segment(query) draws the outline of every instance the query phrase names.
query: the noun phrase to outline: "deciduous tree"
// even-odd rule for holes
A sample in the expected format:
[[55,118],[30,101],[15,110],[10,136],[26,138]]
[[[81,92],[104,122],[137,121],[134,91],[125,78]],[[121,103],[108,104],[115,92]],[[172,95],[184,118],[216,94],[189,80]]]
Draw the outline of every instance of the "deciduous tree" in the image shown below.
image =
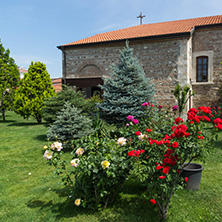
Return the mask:
[[19,72],[17,67],[13,58],[10,57],[10,53],[9,49],[5,49],[0,40],[0,109],[3,117],[3,121],[5,121],[5,111],[8,109],[12,108],[13,105],[14,93],[15,90],[19,80]]

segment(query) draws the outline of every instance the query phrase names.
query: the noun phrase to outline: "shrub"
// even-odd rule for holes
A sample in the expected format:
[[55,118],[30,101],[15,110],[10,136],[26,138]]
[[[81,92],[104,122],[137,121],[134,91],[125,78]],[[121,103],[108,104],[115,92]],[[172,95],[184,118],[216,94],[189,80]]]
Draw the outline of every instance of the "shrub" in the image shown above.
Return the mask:
[[73,156],[70,162],[65,161],[61,159],[63,153],[55,149],[54,146],[49,146],[45,152],[44,157],[48,159],[48,163],[54,165],[56,169],[55,173],[62,176],[63,184],[67,185],[70,189],[71,195],[77,206],[81,205],[81,206],[92,209],[103,209],[107,207],[107,205],[113,202],[117,194],[120,187],[128,176],[131,166],[125,145],[124,138],[120,138],[119,140],[110,139],[106,137],[98,137],[96,134],[89,136],[73,141],[73,145],[75,146],[72,156]]
[[92,125],[92,121],[88,117],[83,115],[81,110],[78,109],[67,102],[64,107],[58,113],[57,119],[50,127],[47,136],[50,141],[59,140],[63,142],[68,141],[73,139],[77,139],[82,137],[88,135],[93,132]]
[[152,118],[150,119],[139,120],[137,125],[133,124],[133,116],[128,117],[129,123],[127,129],[128,129],[127,136],[128,139],[127,144],[129,151],[128,155],[133,159],[135,168],[134,173],[141,182],[147,186],[147,196],[150,200],[151,204],[156,204],[160,215],[161,219],[165,219],[168,211],[171,197],[176,189],[180,188],[182,183],[183,184],[187,182],[187,178],[183,179],[180,176],[185,166],[184,163],[189,163],[193,160],[199,158],[203,158],[205,153],[212,148],[212,144],[216,138],[215,130],[222,129],[222,120],[220,119],[214,122],[215,126],[209,131],[206,127],[205,122],[209,122],[210,120],[204,113],[193,108],[188,111],[187,116],[187,120],[185,123],[182,118],[178,117],[172,122],[174,122],[171,126],[170,118],[163,113],[163,121],[156,121],[162,114],[155,111],[157,110],[151,107]]
[[88,115],[90,115],[95,112],[97,111],[96,104],[100,102],[100,100],[99,96],[96,96],[96,95],[91,98],[86,100],[83,95],[81,91],[76,91],[71,88],[71,87],[63,85],[63,87],[62,91],[58,92],[56,96],[51,97],[44,100],[44,105],[45,105],[42,110],[43,114],[43,117],[46,122],[46,125],[50,125],[54,122],[56,121],[58,112],[63,108],[64,108],[65,103],[68,102],[75,107],[79,109],[84,113]]

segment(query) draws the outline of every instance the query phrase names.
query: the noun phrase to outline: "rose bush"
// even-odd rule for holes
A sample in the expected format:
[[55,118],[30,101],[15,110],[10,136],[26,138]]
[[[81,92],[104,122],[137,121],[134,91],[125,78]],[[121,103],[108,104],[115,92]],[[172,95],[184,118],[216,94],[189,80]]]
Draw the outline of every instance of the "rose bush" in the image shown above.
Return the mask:
[[[221,119],[215,119],[210,129],[206,122],[210,122],[210,119],[205,115],[209,107],[205,109],[203,107],[198,109],[191,108],[187,114],[187,119],[186,123],[182,118],[178,117],[172,121],[172,119],[169,114],[156,106],[147,105],[147,118],[141,119],[137,125],[131,123],[127,125],[127,130],[126,134],[128,137],[127,144],[129,148],[128,154],[135,163],[134,174],[141,182],[147,186],[147,197],[150,198],[150,204],[157,205],[158,211],[162,219],[165,219],[167,214],[171,197],[174,191],[182,186],[187,182],[188,178],[183,178],[179,176],[183,172],[184,162],[189,163],[195,159],[203,159],[205,153],[212,148],[212,144],[216,137],[215,131],[220,130]],[[132,116],[129,121],[133,121]]]
[[93,135],[87,136],[77,140],[72,141],[74,148],[73,152],[71,153],[72,157],[70,162],[62,159],[63,151],[56,149],[52,149],[53,145],[47,147],[44,156],[47,159],[48,163],[55,166],[55,173],[61,176],[63,184],[69,187],[70,191],[70,197],[73,199],[76,206],[81,206],[93,209],[105,209],[109,203],[112,203],[116,196],[120,187],[128,176],[131,168],[131,164],[130,157],[128,155],[128,150],[126,146],[126,139],[122,137],[113,139],[106,137],[99,137],[95,134]]
[[122,128],[118,128],[117,132],[103,134],[97,133],[72,141],[72,145],[74,148],[69,161],[63,159],[62,143],[55,142],[48,146],[44,146],[45,151],[44,156],[48,163],[55,166],[55,173],[62,177],[62,182],[70,188],[70,196],[73,200],[75,205],[95,209],[103,209],[114,200],[118,190],[130,173],[132,178],[144,184],[147,188],[147,198],[152,205],[156,205],[161,218],[165,219],[167,214],[171,198],[175,190],[185,186],[188,179],[180,176],[184,167],[184,163],[189,163],[197,158],[203,160],[206,153],[212,149],[212,145],[217,136],[216,131],[222,129],[222,120],[218,117],[211,120],[209,116],[213,112],[211,108],[207,107],[192,108],[188,112],[186,121],[179,117],[175,118],[175,113],[161,105],[154,105],[147,102],[142,104],[146,111],[144,116],[137,120],[131,115],[126,118],[126,125]]

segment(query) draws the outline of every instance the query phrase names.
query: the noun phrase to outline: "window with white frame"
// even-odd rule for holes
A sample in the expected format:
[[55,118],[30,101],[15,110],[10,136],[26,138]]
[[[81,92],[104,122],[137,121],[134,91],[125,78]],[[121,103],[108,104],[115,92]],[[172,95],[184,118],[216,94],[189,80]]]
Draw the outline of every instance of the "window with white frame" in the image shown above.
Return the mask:
[[200,52],[194,52],[193,55],[193,64],[192,79],[193,83],[201,84],[208,83],[212,83],[213,79],[213,51],[202,51]]

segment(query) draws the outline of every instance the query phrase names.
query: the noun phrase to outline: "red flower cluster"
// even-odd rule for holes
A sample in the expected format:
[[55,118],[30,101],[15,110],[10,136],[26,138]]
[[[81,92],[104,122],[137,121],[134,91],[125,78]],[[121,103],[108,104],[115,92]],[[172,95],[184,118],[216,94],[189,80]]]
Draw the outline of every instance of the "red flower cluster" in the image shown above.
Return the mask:
[[211,114],[211,108],[210,107],[206,107],[202,106],[203,107],[198,107],[198,111],[199,110],[207,114]]
[[180,125],[176,126],[178,127],[173,126],[171,129],[173,132],[174,130],[174,133],[177,138],[182,137],[186,134],[187,129],[188,129],[186,125],[182,124]]
[[179,117],[175,119],[175,123],[178,124],[183,122],[183,119]]
[[216,118],[213,122],[215,124],[215,128],[217,128],[221,130],[222,128],[222,120],[220,118]]
[[197,116],[198,110],[194,109],[196,108],[192,108],[188,111],[187,116],[188,120],[191,120],[192,122],[195,121],[197,123],[199,123],[200,119],[200,116]]
[[128,156],[134,156],[139,157],[140,154],[145,152],[145,150],[141,149],[143,150],[133,150],[128,152]]

